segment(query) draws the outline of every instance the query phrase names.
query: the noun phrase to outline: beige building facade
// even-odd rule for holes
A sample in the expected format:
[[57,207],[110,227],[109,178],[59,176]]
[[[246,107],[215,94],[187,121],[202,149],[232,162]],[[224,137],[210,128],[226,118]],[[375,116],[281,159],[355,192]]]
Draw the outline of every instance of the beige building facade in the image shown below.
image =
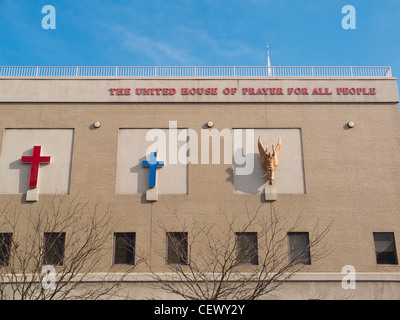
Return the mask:
[[[157,288],[157,276],[171,276],[174,258],[168,245],[168,235],[185,234],[186,265],[205,249],[206,244],[192,244],[197,226],[214,227],[208,237],[231,232],[234,238],[243,233],[259,236],[255,250],[258,260],[249,260],[237,269],[244,274],[262,264],[264,254],[261,236],[264,232],[258,219],[268,218],[273,211],[284,223],[281,228],[283,257],[281,263],[288,263],[294,253],[289,236],[306,234],[309,244],[322,233],[324,237],[310,247],[310,255],[298,271],[272,294],[259,297],[265,299],[400,299],[400,271],[398,262],[400,243],[400,146],[399,97],[396,78],[384,76],[277,77],[271,76],[186,77],[62,76],[5,76],[0,79],[0,198],[2,203],[27,216],[33,215],[56,198],[68,202],[78,199],[99,204],[99,211],[109,211],[113,227],[107,232],[103,258],[91,272],[94,286],[106,271],[111,278],[133,268],[126,276],[119,295],[137,299],[173,299],[181,297]],[[258,150],[259,137],[264,147],[282,143],[273,184],[268,184]],[[118,234],[133,235],[134,257],[121,253],[115,239]],[[15,230],[3,223],[1,232],[18,236]],[[18,227],[29,231],[28,219],[18,221]],[[36,186],[28,185],[35,182],[34,161],[38,161]],[[59,230],[68,239],[70,230]],[[29,158],[28,163],[21,161],[22,156]],[[155,187],[151,186],[151,177],[155,178]],[[235,255],[241,250],[236,244]],[[253,222],[243,227],[255,215]],[[32,159],[39,149],[38,158]]]

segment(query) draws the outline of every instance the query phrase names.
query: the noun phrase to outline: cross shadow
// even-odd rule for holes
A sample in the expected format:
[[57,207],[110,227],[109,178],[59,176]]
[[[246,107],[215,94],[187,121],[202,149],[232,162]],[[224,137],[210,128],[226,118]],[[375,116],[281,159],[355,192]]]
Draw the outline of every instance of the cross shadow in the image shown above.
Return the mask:
[[23,194],[26,193],[29,188],[29,187],[30,165],[21,163],[20,159],[14,161],[9,164],[9,169],[15,170],[19,170],[19,179],[18,192]]
[[[29,190],[30,169],[31,169],[30,163],[23,163],[21,162],[21,158],[19,158],[9,164],[9,169],[15,170],[19,170],[19,181],[18,192],[24,194]],[[31,156],[33,152],[33,148],[30,148],[22,153],[22,156]]]
[[130,172],[136,174],[137,174],[137,192],[145,195],[147,190],[148,190],[149,174],[149,170],[143,170],[142,161],[147,161],[146,156],[143,157],[139,159],[139,163],[137,165],[130,168]]

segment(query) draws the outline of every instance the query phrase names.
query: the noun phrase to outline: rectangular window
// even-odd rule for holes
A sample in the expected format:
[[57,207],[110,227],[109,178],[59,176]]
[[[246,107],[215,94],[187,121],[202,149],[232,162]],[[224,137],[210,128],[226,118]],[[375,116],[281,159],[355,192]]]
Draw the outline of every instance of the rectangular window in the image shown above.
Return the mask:
[[188,236],[186,232],[168,232],[167,235],[167,264],[179,264],[184,265],[188,264]]
[[136,233],[114,233],[114,264],[134,265],[135,261],[135,247]]
[[309,243],[309,232],[288,232],[289,252],[289,263],[299,264],[310,265],[311,261]]
[[65,233],[44,233],[44,250],[43,265],[52,265],[61,266],[63,265],[65,245]]
[[237,260],[239,264],[245,264],[258,265],[258,238],[256,232],[243,232],[241,233],[236,233],[236,246]]
[[0,266],[8,266],[10,257],[11,249],[12,233],[0,233]]
[[394,233],[373,233],[375,248],[377,264],[398,264],[397,256],[394,237]]

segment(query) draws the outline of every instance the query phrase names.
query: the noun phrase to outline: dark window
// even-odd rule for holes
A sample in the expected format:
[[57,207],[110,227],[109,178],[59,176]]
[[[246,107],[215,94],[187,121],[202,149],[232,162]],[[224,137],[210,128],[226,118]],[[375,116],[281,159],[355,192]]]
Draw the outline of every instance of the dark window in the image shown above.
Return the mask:
[[181,264],[183,265],[188,264],[188,237],[187,233],[183,232],[168,232],[167,235],[167,264]]
[[258,242],[257,233],[253,232],[243,232],[241,233],[236,233],[236,244],[237,260],[239,264],[245,264],[258,265]]
[[0,266],[8,266],[10,257],[11,249],[12,233],[0,233]]
[[289,263],[299,264],[310,265],[311,261],[309,243],[309,232],[288,232],[289,246]]
[[120,264],[133,265],[135,262],[135,233],[115,233],[114,238],[114,264]]
[[54,265],[59,266],[63,265],[65,245],[65,233],[44,233],[44,255],[43,264],[48,265]]
[[395,244],[394,237],[394,233],[373,233],[375,248],[377,264],[398,264]]

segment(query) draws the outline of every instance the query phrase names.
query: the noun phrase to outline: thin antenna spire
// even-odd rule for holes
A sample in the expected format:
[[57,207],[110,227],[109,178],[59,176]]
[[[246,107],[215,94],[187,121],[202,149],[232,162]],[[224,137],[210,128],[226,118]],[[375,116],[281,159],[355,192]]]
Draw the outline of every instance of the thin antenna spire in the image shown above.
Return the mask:
[[267,42],[267,49],[268,65],[268,76],[272,76],[272,70],[270,61],[269,50],[269,45]]

